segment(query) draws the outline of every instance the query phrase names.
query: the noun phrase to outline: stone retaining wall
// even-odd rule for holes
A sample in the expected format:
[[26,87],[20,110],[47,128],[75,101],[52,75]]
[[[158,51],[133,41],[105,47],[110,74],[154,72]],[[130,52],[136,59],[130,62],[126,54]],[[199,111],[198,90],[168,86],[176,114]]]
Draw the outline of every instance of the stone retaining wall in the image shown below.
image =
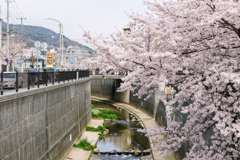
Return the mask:
[[90,81],[89,78],[84,80],[70,82],[38,89],[33,89],[29,91],[23,91],[9,95],[0,96],[0,160],[60,160],[64,158],[71,148],[73,144],[81,135],[87,124],[91,119],[91,102]]

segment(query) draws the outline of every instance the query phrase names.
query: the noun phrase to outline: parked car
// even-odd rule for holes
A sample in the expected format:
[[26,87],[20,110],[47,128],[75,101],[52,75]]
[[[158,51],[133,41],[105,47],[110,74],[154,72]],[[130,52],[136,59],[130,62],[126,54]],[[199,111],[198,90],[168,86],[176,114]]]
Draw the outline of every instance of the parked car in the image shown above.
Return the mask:
[[[4,72],[3,75],[3,88],[16,88],[16,72]],[[18,74],[18,84],[19,88],[22,88],[23,84],[23,78],[21,74]],[[1,75],[0,73],[0,77],[1,79]],[[1,82],[0,85],[1,87]]]

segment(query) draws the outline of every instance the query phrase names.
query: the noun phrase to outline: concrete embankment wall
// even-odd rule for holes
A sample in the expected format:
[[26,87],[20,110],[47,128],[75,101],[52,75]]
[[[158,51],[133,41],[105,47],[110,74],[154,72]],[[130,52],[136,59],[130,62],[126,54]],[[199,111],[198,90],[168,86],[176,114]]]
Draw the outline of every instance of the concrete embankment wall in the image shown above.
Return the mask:
[[[121,85],[119,84],[122,83],[121,79],[114,79],[114,77],[93,76],[91,80],[91,93],[93,96],[97,96],[107,98],[118,101],[122,102],[127,103],[141,110],[149,115],[154,118],[159,124],[159,125],[167,127],[168,123],[168,121],[166,118],[167,111],[170,107],[166,107],[160,99],[164,96],[165,96],[164,92],[156,91],[158,92],[153,93],[151,97],[146,101],[144,100],[145,96],[140,99],[133,95],[135,94],[130,91],[122,92],[116,92],[117,88]],[[176,159],[179,160],[184,158],[186,153],[189,148],[189,144],[184,144],[175,155]],[[179,112],[175,116],[174,114],[173,119],[184,122],[186,122],[187,116]]]
[[94,80],[92,77],[91,82],[91,94],[95,96],[103,97],[104,98],[115,99],[116,91],[116,80],[114,79],[103,79],[103,77],[101,76],[95,76]]
[[29,91],[24,91],[10,95],[1,96],[0,101],[0,160],[60,160],[64,158],[73,144],[82,134],[87,124],[91,119],[91,105],[90,78],[83,80],[70,82],[38,89],[33,89]]
[[[119,88],[122,81],[121,79],[114,79],[114,77],[111,78],[111,76],[107,77],[99,76],[92,76],[91,83],[91,93],[93,96],[97,96],[114,100],[130,104],[135,107],[147,113],[152,117],[154,118],[159,115],[158,113],[165,109],[163,109],[159,110],[158,104],[161,107],[165,106],[160,104],[159,103],[159,95],[162,96],[159,93],[156,97],[155,93],[146,101],[144,100],[145,96],[140,99],[133,95],[135,94],[130,91],[120,92],[115,91]],[[158,102],[155,101],[158,100]]]

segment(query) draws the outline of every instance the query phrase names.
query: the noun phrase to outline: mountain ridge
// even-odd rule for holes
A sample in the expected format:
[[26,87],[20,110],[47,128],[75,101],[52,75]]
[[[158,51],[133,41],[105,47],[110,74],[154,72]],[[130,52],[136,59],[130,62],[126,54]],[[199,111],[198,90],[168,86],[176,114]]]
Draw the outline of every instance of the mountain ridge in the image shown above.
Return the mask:
[[[29,47],[34,47],[34,43],[35,41],[46,42],[48,45],[49,46],[59,47],[59,33],[54,32],[54,31],[47,28],[41,26],[23,25],[23,42],[25,42],[28,48]],[[91,54],[94,50],[88,47],[70,39],[64,35],[64,47],[66,47],[70,45],[75,46],[75,45],[85,49],[88,49]],[[21,25],[9,24],[9,28],[13,30],[14,38],[17,40],[21,40]],[[2,31],[6,33],[7,31],[7,23],[3,21],[2,24]]]

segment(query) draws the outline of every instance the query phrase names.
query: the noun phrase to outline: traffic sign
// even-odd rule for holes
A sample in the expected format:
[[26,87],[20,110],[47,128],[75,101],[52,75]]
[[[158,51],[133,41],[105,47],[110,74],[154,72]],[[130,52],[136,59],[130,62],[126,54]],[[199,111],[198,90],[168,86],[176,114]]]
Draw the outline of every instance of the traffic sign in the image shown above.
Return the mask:
[[36,48],[40,48],[41,43],[38,41],[37,40],[34,44],[34,45]]
[[41,52],[38,50],[34,50],[35,55],[41,55]]
[[47,49],[48,46],[46,42],[43,42],[41,45],[41,46],[43,49]]
[[9,59],[7,58],[6,57],[5,62],[9,62]]
[[70,63],[73,64],[73,62]]

